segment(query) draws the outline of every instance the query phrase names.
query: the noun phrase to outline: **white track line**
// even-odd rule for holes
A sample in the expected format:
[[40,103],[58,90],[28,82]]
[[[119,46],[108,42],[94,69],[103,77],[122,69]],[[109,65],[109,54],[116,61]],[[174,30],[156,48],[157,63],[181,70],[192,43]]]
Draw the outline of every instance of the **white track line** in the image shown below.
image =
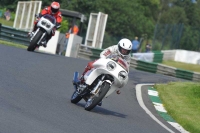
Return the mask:
[[144,109],[149,116],[164,128],[170,132],[172,133],[176,133],[170,129],[157,119],[148,109],[145,105],[143,101],[141,91],[141,87],[144,85],[155,85],[153,84],[137,84],[136,87],[136,96],[140,106]]

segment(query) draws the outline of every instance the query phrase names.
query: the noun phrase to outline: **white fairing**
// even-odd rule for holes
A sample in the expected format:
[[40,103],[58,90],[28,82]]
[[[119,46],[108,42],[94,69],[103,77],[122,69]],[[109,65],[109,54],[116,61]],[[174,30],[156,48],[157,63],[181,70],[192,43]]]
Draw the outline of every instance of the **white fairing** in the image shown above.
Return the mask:
[[[52,31],[55,26],[55,23],[56,21],[56,20],[51,20],[54,21],[55,21],[55,22],[53,22],[52,22],[49,20],[50,19],[51,19],[53,18],[50,18],[51,17],[48,15],[44,15],[45,16],[41,17],[37,24],[37,27],[39,27],[45,30],[46,30],[46,32],[50,35]],[[48,19],[48,16],[49,16],[49,18],[49,19]]]
[[[107,97],[109,95],[118,88],[122,88],[123,86],[127,84],[128,80],[128,74],[127,70],[126,70],[117,63],[114,61],[110,59],[101,58],[99,59],[93,64],[94,68],[86,73],[84,77],[85,81],[86,84],[91,85],[98,76],[102,74],[107,74],[111,75],[114,79],[114,81],[111,85],[111,87],[109,91],[108,92],[105,97]],[[112,70],[108,70],[107,66],[108,62],[111,62],[115,63],[115,68]],[[122,79],[119,78],[119,74],[122,70],[123,72],[126,76],[126,78]],[[109,81],[105,81],[107,80],[103,81],[105,82],[112,83]],[[126,65],[128,66],[127,63]]]

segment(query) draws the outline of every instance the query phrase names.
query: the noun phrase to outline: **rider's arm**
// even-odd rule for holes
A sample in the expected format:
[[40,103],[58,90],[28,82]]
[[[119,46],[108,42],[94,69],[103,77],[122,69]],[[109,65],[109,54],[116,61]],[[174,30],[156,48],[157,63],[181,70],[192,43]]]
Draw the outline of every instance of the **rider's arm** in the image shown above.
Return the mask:
[[100,58],[104,58],[108,57],[108,56],[116,51],[115,48],[116,50],[115,46],[116,48],[115,44],[114,46],[111,46],[103,50],[100,54]]
[[48,8],[49,8],[50,11],[50,7],[45,7],[47,8],[42,9],[41,14],[40,12],[40,16],[42,16],[46,14],[48,14]]
[[39,12],[41,13],[35,14],[35,16],[37,20],[37,21],[44,15],[48,13],[48,7],[47,7],[41,10],[43,11]]
[[107,49],[103,50],[100,54],[100,58],[106,58],[109,54],[110,56],[110,52],[111,53],[109,49]]
[[56,27],[58,30],[61,26],[62,18],[61,12],[59,12],[56,18]]
[[47,7],[43,9],[42,10],[40,13],[36,14],[35,15],[36,18],[38,19],[42,17],[44,15],[48,13],[48,7]]

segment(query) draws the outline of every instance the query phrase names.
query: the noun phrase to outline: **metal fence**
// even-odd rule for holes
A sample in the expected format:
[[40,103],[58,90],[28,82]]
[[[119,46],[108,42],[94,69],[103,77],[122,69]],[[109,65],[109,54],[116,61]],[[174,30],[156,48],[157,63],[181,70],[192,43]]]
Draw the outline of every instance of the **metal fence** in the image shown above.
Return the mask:
[[14,24],[13,26],[14,28],[26,31],[31,31],[34,25],[34,23],[33,23],[35,19],[35,14],[38,14],[39,13],[41,9],[42,1],[18,1],[17,8],[15,16]]
[[152,49],[155,50],[165,50],[178,49],[182,49],[194,51],[200,51],[200,28],[196,27],[187,26],[183,24],[157,24],[155,28],[154,35],[152,43]]
[[1,23],[0,26],[0,38],[1,40],[5,40],[11,42],[17,43],[28,46],[29,44],[29,39],[28,36],[27,38],[28,32],[20,30],[18,30],[14,28],[2,25]]
[[155,28],[154,35],[153,44],[152,42],[153,49],[161,50],[165,50],[174,49],[180,47],[180,40],[182,33],[183,29],[183,25],[181,24],[177,25],[173,24],[175,25],[166,24],[166,25],[157,24]]

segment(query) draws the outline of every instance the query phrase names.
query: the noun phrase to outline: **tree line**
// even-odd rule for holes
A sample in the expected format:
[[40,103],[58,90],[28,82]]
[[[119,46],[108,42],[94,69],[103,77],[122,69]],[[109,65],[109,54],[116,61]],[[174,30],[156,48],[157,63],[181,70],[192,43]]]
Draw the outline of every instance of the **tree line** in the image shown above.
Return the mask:
[[[146,35],[147,39],[153,39],[154,35],[154,32],[156,24],[184,24],[184,29],[189,33],[185,37],[185,41],[180,42],[182,46],[183,45],[187,45],[181,48],[186,49],[191,49],[186,43],[182,44],[186,41],[189,42],[193,42],[194,40],[192,35],[193,31],[191,27],[199,29],[200,19],[200,2],[193,0],[59,0],[56,2],[60,2],[61,8],[75,11],[79,12],[83,14],[89,19],[90,13],[95,13],[102,12],[108,14],[108,18],[106,28],[105,39],[110,43],[105,45],[113,45],[113,41],[115,42],[121,38],[125,37],[131,39],[132,39],[136,36],[141,37]],[[1,0],[0,8],[9,8],[15,12],[18,0]],[[52,1],[46,0],[42,0],[42,7],[48,6]],[[88,22],[87,21],[82,30],[86,32]],[[196,34],[196,39],[200,38]]]

